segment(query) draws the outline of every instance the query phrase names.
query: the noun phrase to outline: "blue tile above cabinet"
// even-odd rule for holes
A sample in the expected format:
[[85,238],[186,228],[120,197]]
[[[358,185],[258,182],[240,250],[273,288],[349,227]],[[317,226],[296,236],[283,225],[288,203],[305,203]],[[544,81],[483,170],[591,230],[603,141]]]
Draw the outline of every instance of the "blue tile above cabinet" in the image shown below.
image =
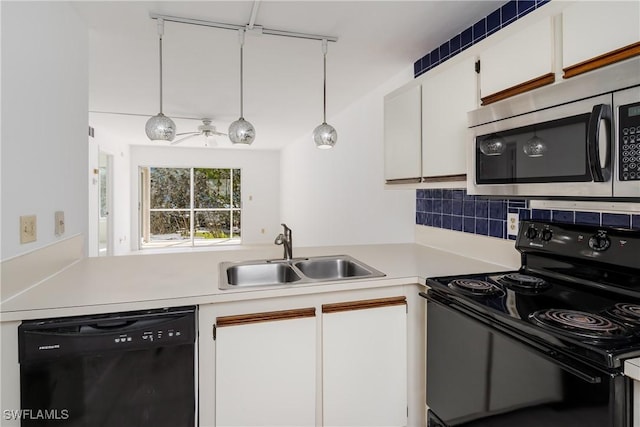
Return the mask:
[[508,213],[518,214],[519,221],[530,219],[566,223],[570,223],[640,229],[640,214],[615,213],[586,211],[539,209],[531,208],[525,199],[489,199],[485,197],[469,195],[463,189],[417,189],[416,194],[416,224],[465,232],[500,238],[515,239],[507,234],[507,217]]
[[534,10],[549,2],[549,0],[511,0],[487,16],[482,18],[472,25],[428,53],[414,63],[414,77],[417,77],[432,68],[436,66],[503,28]]

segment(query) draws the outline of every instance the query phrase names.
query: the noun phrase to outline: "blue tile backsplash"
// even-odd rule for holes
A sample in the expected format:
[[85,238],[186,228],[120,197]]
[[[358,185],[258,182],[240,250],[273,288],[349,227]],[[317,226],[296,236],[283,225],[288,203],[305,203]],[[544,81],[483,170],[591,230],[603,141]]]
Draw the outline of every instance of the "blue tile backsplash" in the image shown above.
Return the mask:
[[506,239],[514,239],[515,237],[507,235],[507,213],[517,213],[520,220],[533,219],[558,222],[640,229],[640,215],[634,214],[563,210],[533,209],[529,207],[529,203],[523,199],[490,199],[480,196],[468,195],[464,189],[417,189],[416,194],[416,224]]
[[482,19],[425,55],[414,63],[414,76],[417,77],[427,71],[468,48],[520,18],[550,1],[551,0],[512,0]]

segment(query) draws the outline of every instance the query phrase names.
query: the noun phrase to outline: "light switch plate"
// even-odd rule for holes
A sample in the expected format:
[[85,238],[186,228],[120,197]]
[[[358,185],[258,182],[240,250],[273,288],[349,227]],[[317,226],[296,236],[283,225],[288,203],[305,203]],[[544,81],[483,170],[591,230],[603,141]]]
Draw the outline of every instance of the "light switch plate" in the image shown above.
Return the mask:
[[55,214],[55,235],[57,236],[61,236],[65,231],[64,212],[62,211],[56,211]]
[[508,213],[507,216],[507,236],[512,236],[517,237],[519,228],[519,217],[518,213]]
[[25,216],[20,216],[20,240],[21,244],[28,243],[36,241],[37,237],[37,228],[36,215],[29,215]]

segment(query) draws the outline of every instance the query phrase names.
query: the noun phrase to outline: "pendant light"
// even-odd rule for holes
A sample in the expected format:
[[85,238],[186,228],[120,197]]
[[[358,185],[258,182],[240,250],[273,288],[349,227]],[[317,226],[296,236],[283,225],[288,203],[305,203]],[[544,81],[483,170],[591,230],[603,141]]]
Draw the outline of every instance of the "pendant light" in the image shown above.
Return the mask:
[[498,156],[504,153],[506,148],[506,144],[505,140],[501,137],[495,134],[492,134],[480,142],[480,150],[484,155],[489,156]]
[[164,31],[164,20],[158,17],[159,52],[160,74],[160,110],[159,114],[150,118],[147,122],[145,128],[146,134],[151,141],[171,141],[174,139],[176,131],[176,126],[172,119],[164,115],[162,111],[163,98],[162,97],[163,92],[162,75],[162,39]]
[[326,123],[326,59],[328,42],[327,38],[322,40],[323,64],[323,123],[316,127],[313,132],[313,139],[318,149],[330,149],[337,143],[337,133],[334,127]]
[[538,137],[535,131],[533,137],[528,140],[523,147],[523,150],[526,155],[532,158],[542,157],[547,150],[547,146],[545,142],[542,138]]
[[243,53],[244,37],[245,29],[239,29],[240,55],[240,118],[232,123],[229,128],[228,134],[230,139],[233,144],[242,144],[249,145],[255,140],[255,129],[252,124],[244,119],[243,114]]

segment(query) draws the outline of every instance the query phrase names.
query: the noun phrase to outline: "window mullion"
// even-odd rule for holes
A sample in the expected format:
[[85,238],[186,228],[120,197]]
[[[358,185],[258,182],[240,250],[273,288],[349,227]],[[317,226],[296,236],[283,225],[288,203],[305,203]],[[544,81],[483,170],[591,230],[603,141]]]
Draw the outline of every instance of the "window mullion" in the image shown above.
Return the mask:
[[190,168],[190,233],[191,247],[195,246],[195,214],[194,207],[195,209],[194,194],[195,194],[194,187],[195,187],[194,182],[194,168]]

